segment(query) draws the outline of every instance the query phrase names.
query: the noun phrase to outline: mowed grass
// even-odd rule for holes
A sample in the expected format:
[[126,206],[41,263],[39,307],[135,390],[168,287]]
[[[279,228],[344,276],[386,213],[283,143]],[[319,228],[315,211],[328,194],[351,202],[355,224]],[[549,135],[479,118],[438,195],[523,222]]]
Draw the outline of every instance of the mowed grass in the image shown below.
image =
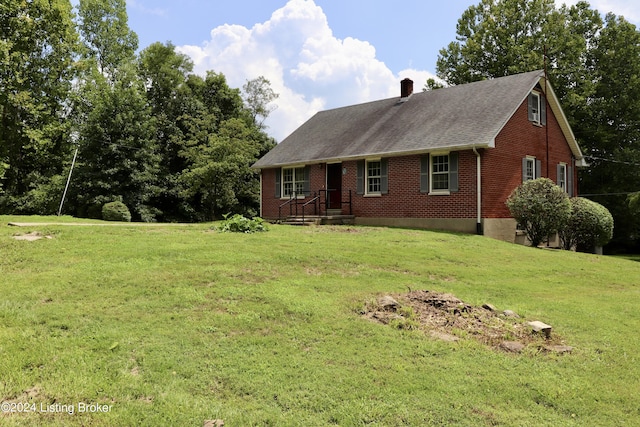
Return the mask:
[[[0,399],[16,409],[19,403],[35,404],[36,411],[0,414],[0,425],[34,426],[201,426],[205,420],[222,419],[227,426],[424,425],[531,426],[606,426],[637,425],[640,421],[640,338],[640,262],[627,259],[521,247],[477,236],[387,228],[271,226],[270,232],[250,235],[216,233],[207,225],[139,227],[59,226],[7,227],[9,221],[30,221],[34,218],[0,217]],[[405,292],[410,288],[449,292],[471,304],[491,303],[500,309],[511,309],[530,320],[549,322],[575,351],[564,356],[528,350],[521,354],[510,354],[486,347],[470,337],[454,343],[439,341],[418,330],[399,330],[364,319],[358,312],[368,300],[387,293]],[[36,231],[53,238],[31,242],[14,240],[11,235]],[[80,403],[111,406],[107,412],[79,412]]]

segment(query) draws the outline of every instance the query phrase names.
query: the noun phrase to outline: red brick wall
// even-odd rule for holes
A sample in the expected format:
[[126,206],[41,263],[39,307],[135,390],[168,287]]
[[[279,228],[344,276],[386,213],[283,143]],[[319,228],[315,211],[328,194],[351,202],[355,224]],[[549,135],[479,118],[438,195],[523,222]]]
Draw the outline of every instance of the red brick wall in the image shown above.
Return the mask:
[[[430,195],[420,192],[420,156],[414,155],[388,158],[388,193],[378,197],[366,197],[356,194],[356,161],[344,161],[341,166],[347,171],[342,177],[343,199],[347,199],[351,189],[353,214],[361,217],[418,218],[476,218],[476,156],[472,150],[459,151],[459,191],[448,195]],[[526,100],[497,137],[495,148],[480,150],[482,157],[482,218],[508,218],[510,215],[505,203],[512,190],[522,183],[522,157],[534,156],[541,161],[541,175],[556,181],[556,166],[560,161],[572,166],[571,152],[558,124],[550,109],[547,118],[549,138],[549,163],[546,159],[546,127],[537,126],[528,120]],[[273,218],[278,217],[278,206],[286,200],[275,199],[275,169],[264,169],[262,173],[262,190],[263,194],[262,217]],[[310,186],[312,192],[325,188],[326,178],[326,165],[311,165],[310,176]],[[574,167],[574,195],[577,180]],[[349,213],[345,205],[343,213]],[[288,207],[282,213],[288,215]],[[547,176],[547,163],[550,169]]]
[[[515,188],[522,183],[522,158],[529,156],[534,156],[541,161],[541,176],[550,178],[556,183],[557,175],[557,165],[561,162],[566,163],[568,167],[573,165],[570,149],[556,119],[549,108],[547,116],[547,126],[538,126],[528,120],[527,111],[527,105],[526,100],[496,138],[495,148],[484,150],[482,154],[482,194],[483,218],[509,218],[510,214],[504,202]],[[549,140],[549,160],[547,163],[547,152],[546,135],[548,130]],[[574,194],[577,194],[576,174],[574,166]]]

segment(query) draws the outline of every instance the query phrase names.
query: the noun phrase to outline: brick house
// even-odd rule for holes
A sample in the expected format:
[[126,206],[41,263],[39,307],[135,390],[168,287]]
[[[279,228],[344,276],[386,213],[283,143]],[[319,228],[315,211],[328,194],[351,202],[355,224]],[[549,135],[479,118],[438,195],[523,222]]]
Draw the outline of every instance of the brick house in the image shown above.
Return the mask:
[[408,79],[401,81],[401,97],[377,101],[319,112],[253,165],[261,171],[261,216],[268,220],[303,212],[324,217],[351,215],[355,224],[430,228],[482,234],[507,241],[517,242],[516,222],[511,218],[505,202],[512,190],[525,180],[548,176],[571,196],[577,194],[577,167],[585,166],[584,158],[555,94],[541,71],[536,71],[421,93],[413,93],[413,82]]

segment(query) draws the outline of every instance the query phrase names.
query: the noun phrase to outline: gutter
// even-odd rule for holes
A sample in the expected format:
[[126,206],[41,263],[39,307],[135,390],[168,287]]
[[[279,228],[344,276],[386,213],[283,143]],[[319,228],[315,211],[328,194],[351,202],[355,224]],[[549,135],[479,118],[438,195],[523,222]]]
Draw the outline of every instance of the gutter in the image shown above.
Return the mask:
[[477,177],[477,207],[476,230],[476,234],[483,235],[482,218],[482,214],[481,210],[482,206],[481,181],[481,156],[474,145],[472,148],[473,151],[476,155],[477,163],[476,161]]

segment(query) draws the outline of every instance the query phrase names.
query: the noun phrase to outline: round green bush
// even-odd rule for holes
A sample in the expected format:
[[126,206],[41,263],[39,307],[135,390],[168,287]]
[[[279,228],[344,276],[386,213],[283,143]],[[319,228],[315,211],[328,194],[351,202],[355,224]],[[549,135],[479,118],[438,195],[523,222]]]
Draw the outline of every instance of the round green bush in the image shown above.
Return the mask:
[[131,222],[131,214],[129,210],[125,204],[116,200],[115,202],[106,203],[102,208],[102,219],[108,221],[114,221]]
[[612,215],[607,208],[602,205],[585,198],[575,197],[570,200],[572,210],[570,218],[565,227],[561,230],[560,235],[564,249],[569,249],[576,248],[591,251],[598,246],[603,246],[610,241],[613,235],[613,229],[614,223]]
[[513,191],[506,202],[512,216],[524,229],[533,247],[537,247],[549,237],[562,229],[569,218],[571,213],[571,207],[568,196],[561,188],[548,178],[538,178],[540,179],[526,181]]

